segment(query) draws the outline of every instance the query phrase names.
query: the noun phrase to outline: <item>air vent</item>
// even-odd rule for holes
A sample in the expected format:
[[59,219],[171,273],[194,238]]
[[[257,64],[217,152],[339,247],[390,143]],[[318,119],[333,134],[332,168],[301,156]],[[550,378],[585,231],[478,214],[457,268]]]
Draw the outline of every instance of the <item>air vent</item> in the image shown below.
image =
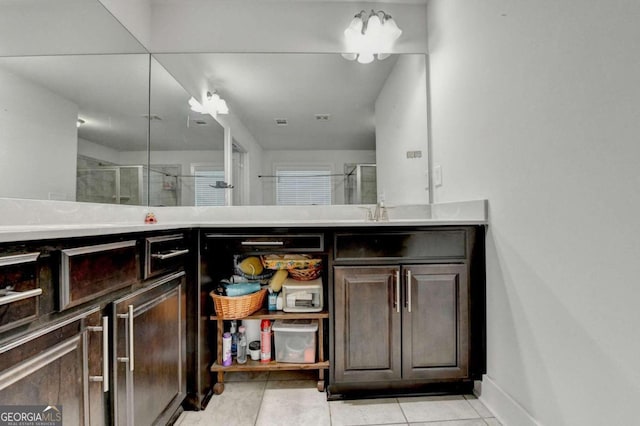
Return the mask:
[[276,125],[281,126],[287,126],[288,124],[288,123],[287,119],[283,118],[276,118],[275,121]]
[[331,116],[330,114],[315,114],[315,117],[316,121],[329,121]]

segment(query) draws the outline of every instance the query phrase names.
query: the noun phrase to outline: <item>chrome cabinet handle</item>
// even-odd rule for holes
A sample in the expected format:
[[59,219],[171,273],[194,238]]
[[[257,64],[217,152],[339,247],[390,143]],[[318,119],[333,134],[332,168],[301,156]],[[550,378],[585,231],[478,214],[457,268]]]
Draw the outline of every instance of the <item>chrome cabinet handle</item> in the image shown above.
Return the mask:
[[161,260],[163,260],[183,255],[190,253],[189,252],[188,248],[183,250],[170,250],[172,251],[166,253],[162,253],[152,254],[151,257]]
[[39,256],[41,252],[31,252],[27,253],[15,255],[1,256],[0,259],[0,266],[7,266],[14,265],[36,261]]
[[397,313],[400,313],[400,288],[401,284],[400,279],[400,271],[396,269],[395,274],[395,296],[394,303],[396,310]]
[[134,338],[133,334],[134,330],[134,317],[133,313],[134,309],[133,305],[128,305],[128,313],[124,314],[117,314],[118,318],[128,319],[128,330],[129,338],[128,340],[129,352],[127,357],[117,357],[118,361],[123,363],[128,362],[130,371],[134,371],[134,361],[133,357],[134,353]]
[[411,296],[411,270],[407,269],[406,274],[406,286],[407,300],[407,304],[408,312],[411,313],[411,307],[412,303]]
[[281,241],[243,241],[242,240],[241,245],[246,246],[283,246],[285,242]]
[[0,296],[0,306],[18,301],[29,298],[41,295],[42,293],[42,289],[39,288],[20,292],[16,291],[7,290],[4,296]]
[[128,321],[129,329],[129,367],[130,371],[134,371],[134,309],[133,305],[128,305],[128,311],[129,323]]
[[108,334],[108,317],[103,315],[102,320],[102,326],[90,326],[86,328],[90,331],[102,332],[103,336],[102,337],[103,360],[102,365],[102,376],[89,376],[89,380],[93,382],[102,382],[103,386],[103,392],[109,392],[109,354],[108,347],[109,343]]

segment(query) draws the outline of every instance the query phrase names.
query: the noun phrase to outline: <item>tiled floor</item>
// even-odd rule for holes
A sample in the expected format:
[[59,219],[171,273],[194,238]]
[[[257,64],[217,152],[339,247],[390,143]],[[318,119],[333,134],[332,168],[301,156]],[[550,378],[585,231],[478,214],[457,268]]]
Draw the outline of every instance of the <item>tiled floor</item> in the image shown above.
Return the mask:
[[264,372],[247,375],[225,375],[225,391],[220,395],[214,395],[204,412],[184,412],[175,424],[181,426],[204,425],[219,426],[315,426],[377,425],[396,426],[404,425],[419,426],[488,426],[500,425],[489,410],[473,395],[436,396],[432,397],[410,397],[340,401],[326,401],[326,394],[317,391],[317,383],[308,372]]

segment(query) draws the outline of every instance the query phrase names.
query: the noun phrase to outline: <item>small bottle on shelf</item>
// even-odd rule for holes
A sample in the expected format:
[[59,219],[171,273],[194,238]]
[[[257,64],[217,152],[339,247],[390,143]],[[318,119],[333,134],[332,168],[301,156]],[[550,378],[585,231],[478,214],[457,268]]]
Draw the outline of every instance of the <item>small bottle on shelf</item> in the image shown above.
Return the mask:
[[231,339],[232,339],[231,344],[231,352],[232,356],[236,356],[237,354],[237,323],[236,319],[231,321],[230,329]]
[[225,332],[223,335],[222,358],[222,366],[229,366],[232,364],[231,345],[231,336],[229,332]]
[[246,327],[242,325],[239,328],[238,340],[237,345],[237,364],[245,364],[247,360],[247,338],[245,333],[246,331]]
[[260,359],[261,362],[267,363],[271,361],[271,324],[269,319],[263,319],[261,323]]

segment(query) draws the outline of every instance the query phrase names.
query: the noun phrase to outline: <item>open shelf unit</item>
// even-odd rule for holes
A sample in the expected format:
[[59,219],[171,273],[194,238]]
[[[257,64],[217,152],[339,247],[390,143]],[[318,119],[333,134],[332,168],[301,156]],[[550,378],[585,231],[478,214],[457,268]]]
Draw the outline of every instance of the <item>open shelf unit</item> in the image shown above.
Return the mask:
[[213,314],[210,319],[218,322],[217,333],[217,341],[219,342],[217,346],[217,361],[213,363],[210,369],[212,372],[217,373],[217,382],[213,387],[214,393],[220,395],[224,390],[224,372],[253,371],[315,370],[318,370],[318,382],[317,387],[322,393],[325,389],[324,370],[329,369],[329,361],[325,360],[323,343],[324,341],[324,320],[328,318],[330,314],[326,311],[316,312],[296,312],[270,311],[266,309],[262,309],[254,313],[240,319],[318,319],[317,361],[313,363],[291,363],[277,362],[273,360],[266,362],[256,361],[248,359],[246,364],[237,364],[236,360],[229,366],[222,366],[222,337],[224,329],[224,322],[229,320]]

